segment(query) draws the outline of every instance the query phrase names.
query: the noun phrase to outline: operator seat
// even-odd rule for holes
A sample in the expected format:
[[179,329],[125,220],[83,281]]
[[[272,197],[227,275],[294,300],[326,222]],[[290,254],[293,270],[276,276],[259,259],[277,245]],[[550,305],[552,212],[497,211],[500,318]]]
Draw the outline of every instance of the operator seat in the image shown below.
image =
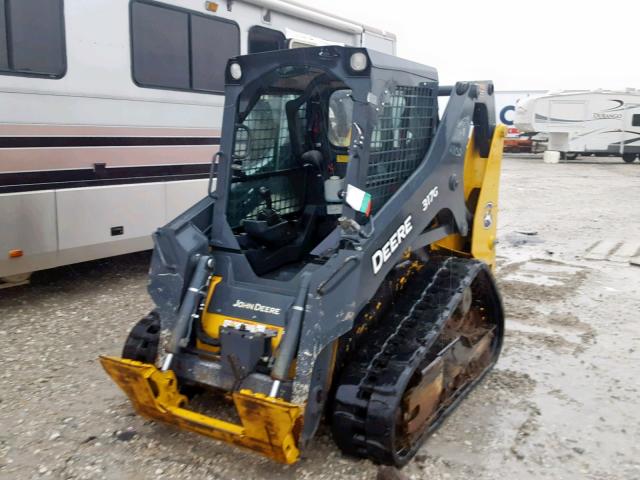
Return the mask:
[[258,212],[255,220],[251,219],[246,219],[242,221],[245,232],[253,239],[262,245],[268,247],[275,247],[287,244],[294,240],[297,235],[295,224],[292,222],[282,218],[274,208],[270,189],[263,185],[259,190],[266,207]]
[[[274,208],[270,189],[264,185],[259,188],[259,193],[265,205],[263,209],[258,212],[255,219],[244,219],[242,224],[246,233],[254,240],[267,247],[281,246],[291,242],[296,238],[297,234],[294,222],[282,218]],[[304,210],[309,206],[316,206],[324,203],[324,182],[322,172],[324,159],[322,153],[317,150],[309,150],[301,155],[300,160],[306,172],[306,185],[303,202]],[[307,216],[303,214],[303,218]]]
[[317,150],[308,150],[299,157],[300,169],[303,173],[305,184],[301,211],[295,219],[283,218],[274,206],[269,188],[263,186],[258,190],[266,206],[256,214],[256,219],[246,219],[242,221],[244,230],[254,246],[246,249],[245,253],[255,272],[259,275],[272,271],[286,264],[298,261],[308,254],[319,240],[317,236],[327,229],[322,227],[326,217],[323,170],[326,166],[323,154]]

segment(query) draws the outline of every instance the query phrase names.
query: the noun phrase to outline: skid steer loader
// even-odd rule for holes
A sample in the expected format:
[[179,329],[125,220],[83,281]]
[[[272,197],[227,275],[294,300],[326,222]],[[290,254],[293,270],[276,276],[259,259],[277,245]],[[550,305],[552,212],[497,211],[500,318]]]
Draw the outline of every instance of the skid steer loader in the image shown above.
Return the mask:
[[[213,160],[209,195],[154,234],[155,247],[151,261],[149,291],[157,307],[131,330],[121,358],[102,356],[101,363],[141,415],[250,449],[283,463],[295,463],[324,418],[332,427],[334,440],[344,452],[385,464],[404,466],[428,435],[497,361],[503,338],[503,308],[493,277],[498,189],[504,130],[494,122],[493,85],[489,82],[460,82],[451,87],[440,87],[435,69],[363,48],[326,46],[241,56],[230,59],[226,68],[225,105],[220,149]],[[233,411],[228,415],[204,400],[212,392],[222,392]],[[441,120],[438,114],[438,96],[450,97]]]

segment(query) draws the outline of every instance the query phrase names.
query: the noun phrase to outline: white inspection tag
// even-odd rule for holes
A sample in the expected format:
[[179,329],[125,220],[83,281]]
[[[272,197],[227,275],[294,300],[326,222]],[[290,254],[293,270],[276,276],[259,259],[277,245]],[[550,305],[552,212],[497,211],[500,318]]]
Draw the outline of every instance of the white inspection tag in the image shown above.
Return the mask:
[[364,213],[368,216],[371,210],[371,195],[368,193],[348,183],[346,194],[346,202],[350,207],[359,212]]

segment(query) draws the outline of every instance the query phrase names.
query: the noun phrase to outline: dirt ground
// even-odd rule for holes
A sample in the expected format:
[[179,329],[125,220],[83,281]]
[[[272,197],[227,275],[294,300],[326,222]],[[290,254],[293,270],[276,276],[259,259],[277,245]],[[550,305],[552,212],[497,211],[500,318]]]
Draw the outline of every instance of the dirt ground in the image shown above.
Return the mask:
[[[543,164],[539,158],[507,157],[504,162],[499,219],[499,278],[507,315],[507,331],[503,353],[495,369],[431,438],[402,473],[413,479],[639,479],[640,469],[640,268],[623,261],[585,260],[585,252],[600,239],[631,244],[640,240],[640,164],[625,165],[618,159],[586,160],[551,165]],[[124,396],[101,370],[96,357],[101,353],[118,354],[130,327],[152,307],[145,290],[148,253],[144,253],[36,273],[32,285],[0,291],[0,479],[54,478],[77,479],[307,479],[374,479],[378,468],[370,462],[343,457],[324,428],[296,466],[285,467],[198,435],[183,432],[136,417]]]

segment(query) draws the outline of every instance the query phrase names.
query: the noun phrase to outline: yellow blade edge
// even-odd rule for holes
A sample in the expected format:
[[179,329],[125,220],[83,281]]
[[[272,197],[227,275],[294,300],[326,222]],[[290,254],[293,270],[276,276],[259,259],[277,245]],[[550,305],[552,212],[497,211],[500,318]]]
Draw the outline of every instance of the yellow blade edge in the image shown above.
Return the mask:
[[135,410],[142,416],[174,425],[179,428],[191,431],[255,451],[280,463],[289,464],[295,463],[299,457],[297,442],[302,425],[302,407],[282,400],[245,390],[233,393],[233,400],[242,424],[238,425],[194,412],[185,408],[188,400],[185,396],[179,393],[177,379],[172,371],[161,372],[153,365],[117,357],[101,356],[100,362],[107,373],[129,398]]

